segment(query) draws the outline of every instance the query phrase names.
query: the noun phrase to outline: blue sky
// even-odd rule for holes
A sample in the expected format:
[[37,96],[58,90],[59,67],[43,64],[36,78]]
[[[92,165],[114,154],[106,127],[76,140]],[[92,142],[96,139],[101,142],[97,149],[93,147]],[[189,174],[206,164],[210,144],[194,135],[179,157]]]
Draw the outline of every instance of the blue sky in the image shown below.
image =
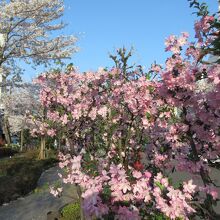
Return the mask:
[[[193,9],[189,8],[189,4],[187,0],[65,0],[65,13],[62,19],[64,22],[69,24],[61,34],[75,34],[79,39],[77,45],[81,50],[72,56],[71,60],[67,61],[67,63],[73,62],[81,71],[94,70],[101,66],[106,67],[111,67],[114,63],[108,58],[109,53],[113,53],[118,48],[124,46],[128,48],[134,47],[134,55],[131,61],[148,67],[155,61],[160,64],[163,64],[168,54],[164,52],[164,39],[171,34],[179,34],[184,31],[189,32],[192,39],[194,38],[193,24],[196,19],[196,15],[192,15]],[[208,0],[207,2],[210,7],[210,11],[214,12],[217,11],[217,0]],[[31,78],[41,70],[29,71],[25,75],[26,80]]]

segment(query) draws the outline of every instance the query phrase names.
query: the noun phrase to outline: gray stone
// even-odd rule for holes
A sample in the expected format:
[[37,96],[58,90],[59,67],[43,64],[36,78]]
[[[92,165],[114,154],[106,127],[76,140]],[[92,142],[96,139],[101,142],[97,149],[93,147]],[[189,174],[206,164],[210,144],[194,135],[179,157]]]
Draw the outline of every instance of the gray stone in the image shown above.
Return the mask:
[[27,196],[22,199],[18,199],[15,201],[10,202],[7,206],[0,206],[0,220],[47,220],[47,215],[49,212],[56,213],[60,208],[69,203],[76,200],[77,196],[76,187],[73,185],[67,184],[63,184],[63,196],[57,198],[50,194],[49,187],[45,187],[45,186],[54,184],[52,183],[57,183],[57,181],[62,182],[57,174],[62,171],[57,167],[53,167],[43,173],[40,178],[38,182],[38,191],[34,193],[34,192]]

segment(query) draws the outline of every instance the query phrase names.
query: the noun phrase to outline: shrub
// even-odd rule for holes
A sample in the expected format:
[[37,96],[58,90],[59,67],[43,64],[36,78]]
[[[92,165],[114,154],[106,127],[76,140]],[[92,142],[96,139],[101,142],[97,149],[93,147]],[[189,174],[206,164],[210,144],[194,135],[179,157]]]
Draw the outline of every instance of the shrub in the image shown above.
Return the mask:
[[[185,32],[178,36],[172,35],[165,40],[166,50],[172,53],[167,60],[164,69],[154,63],[148,73],[143,72],[142,68],[130,68],[127,61],[131,54],[127,54],[125,49],[118,49],[119,60],[116,56],[111,57],[115,60],[116,68],[101,70],[95,73],[87,72],[82,74],[75,71],[67,74],[57,73],[41,74],[36,81],[41,87],[40,99],[43,106],[47,111],[47,117],[43,118],[33,117],[33,121],[38,127],[33,130],[33,134],[43,136],[48,135],[52,137],[56,135],[65,136],[71,148],[71,154],[60,154],[60,167],[65,169],[68,175],[63,175],[63,182],[68,183],[75,183],[82,188],[83,207],[87,219],[111,217],[118,220],[129,219],[135,220],[144,219],[190,219],[197,215],[205,219],[219,219],[213,208],[218,198],[217,190],[213,181],[210,177],[210,168],[212,161],[217,159],[220,153],[220,126],[220,79],[219,64],[212,65],[201,63],[201,50],[214,39],[212,25],[213,16],[205,16],[195,26],[197,42],[188,42],[189,35]],[[191,179],[175,186],[169,174],[186,170]],[[192,181],[200,176],[201,182],[196,185]],[[62,189],[52,191],[56,196]],[[160,73],[160,77],[153,77],[156,73]]]

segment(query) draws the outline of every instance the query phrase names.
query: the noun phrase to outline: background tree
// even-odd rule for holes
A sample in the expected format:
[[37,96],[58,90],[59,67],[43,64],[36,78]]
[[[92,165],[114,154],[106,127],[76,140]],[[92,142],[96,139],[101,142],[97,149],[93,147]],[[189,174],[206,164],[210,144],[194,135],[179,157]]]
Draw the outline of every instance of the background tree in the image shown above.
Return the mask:
[[3,101],[5,108],[5,116],[8,120],[10,135],[11,137],[11,134],[20,136],[20,150],[23,150],[24,140],[24,130],[29,128],[30,126],[27,119],[27,113],[30,112],[33,114],[37,114],[40,110],[40,105],[38,97],[39,93],[39,90],[37,86],[32,84],[28,84],[24,86],[26,87],[20,88],[15,88],[8,93],[3,95]]
[[[32,64],[32,66],[41,65],[47,66],[53,62],[60,62],[62,59],[69,58],[76,49],[75,45],[76,37],[72,36],[64,36],[59,34],[55,36],[54,32],[64,28],[65,24],[59,20],[62,16],[64,11],[64,0],[10,0],[11,1],[2,0],[0,3],[0,84],[1,94],[5,92],[1,88],[13,84],[15,84],[21,80],[20,76],[22,69],[19,65],[22,61],[28,64]],[[10,145],[10,136],[7,141]],[[6,128],[7,121],[4,119]]]
[[43,64],[47,64],[51,61],[56,61],[61,59],[70,57],[72,53],[76,51],[76,47],[74,45],[76,41],[76,37],[72,36],[60,36],[54,37],[54,31],[63,29],[66,25],[62,22],[54,22],[63,15],[64,9],[64,4],[63,0],[23,0],[12,0],[10,1],[0,1],[0,25],[1,41],[0,62],[0,66],[5,69],[12,66],[17,66],[17,60],[23,60],[27,63],[33,62],[36,65]]

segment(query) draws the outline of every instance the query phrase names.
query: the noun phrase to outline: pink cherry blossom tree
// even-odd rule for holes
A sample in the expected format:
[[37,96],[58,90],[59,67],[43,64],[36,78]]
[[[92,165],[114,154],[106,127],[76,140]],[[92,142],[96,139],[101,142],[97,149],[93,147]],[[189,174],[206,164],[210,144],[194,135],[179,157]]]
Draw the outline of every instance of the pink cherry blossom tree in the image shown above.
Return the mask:
[[[219,215],[215,211],[214,207],[218,199],[218,193],[217,186],[211,175],[213,163],[220,155],[220,101],[220,66],[216,63],[211,65],[202,62],[204,46],[216,39],[210,33],[214,32],[211,25],[215,17],[205,15],[196,24],[196,42],[188,42],[189,34],[184,32],[179,36],[169,36],[165,42],[165,50],[171,53],[163,68],[154,63],[147,74],[140,68],[128,68],[127,61],[130,54],[124,49],[118,50],[119,58],[113,55],[117,67],[94,72],[79,73],[75,70],[64,74],[57,72],[43,74],[36,79],[36,83],[40,84],[41,88],[40,99],[43,106],[47,108],[46,118],[37,122],[40,127],[32,132],[36,134],[58,135],[63,132],[68,139],[71,147],[71,153],[65,155],[60,153],[60,167],[66,169],[66,175],[62,176],[64,183],[75,183],[81,191],[80,195],[84,214],[86,219],[158,219],[192,219],[199,216],[204,219],[218,219]],[[172,176],[185,171],[189,178],[177,184]],[[59,195],[61,190],[52,189],[54,194]],[[151,77],[158,73],[160,77]]]

